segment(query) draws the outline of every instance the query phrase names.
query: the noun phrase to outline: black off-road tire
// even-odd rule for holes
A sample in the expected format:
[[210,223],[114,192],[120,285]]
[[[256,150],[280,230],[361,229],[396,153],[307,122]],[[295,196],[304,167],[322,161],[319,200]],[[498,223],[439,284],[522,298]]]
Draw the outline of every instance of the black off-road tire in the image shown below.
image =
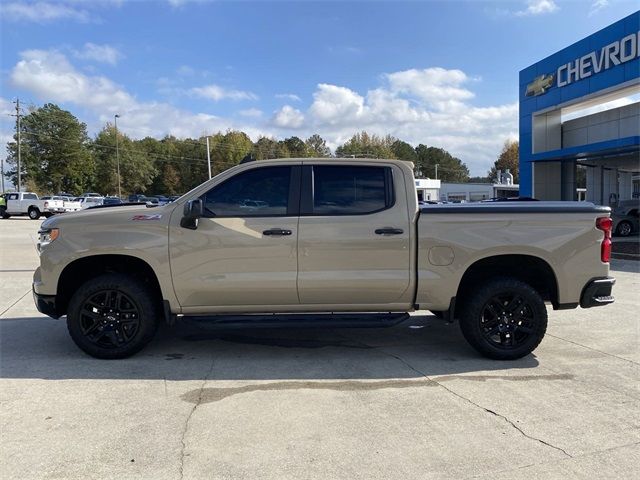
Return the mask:
[[119,359],[129,357],[144,348],[154,338],[158,325],[158,320],[161,316],[157,297],[143,281],[127,275],[110,273],[101,275],[86,282],[75,292],[70,301],[67,312],[67,328],[73,340],[80,349],[94,357],[104,359]]
[[10,215],[6,213],[6,207],[1,207],[0,210],[0,217],[4,219],[6,219],[10,218]]
[[503,277],[490,280],[469,295],[461,306],[460,327],[465,338],[473,348],[486,357],[498,360],[514,360],[530,354],[541,342],[546,332],[548,318],[545,303],[539,293],[528,284],[512,277]]
[[40,218],[41,214],[41,213],[38,208],[32,207],[28,209],[28,214],[29,218],[33,220],[37,220]]

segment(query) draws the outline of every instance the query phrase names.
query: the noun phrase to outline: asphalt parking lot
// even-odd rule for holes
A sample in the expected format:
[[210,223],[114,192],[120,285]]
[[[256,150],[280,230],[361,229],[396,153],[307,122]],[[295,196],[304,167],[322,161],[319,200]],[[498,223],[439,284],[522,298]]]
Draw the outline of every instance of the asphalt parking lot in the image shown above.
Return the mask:
[[516,362],[497,362],[481,358],[467,346],[456,325],[449,325],[422,311],[406,322],[390,329],[328,329],[218,331],[189,323],[163,328],[147,350],[125,361],[101,361],[86,356],[71,343],[63,320],[54,320],[37,313],[30,294],[31,276],[38,262],[34,241],[40,221],[0,219],[0,474],[6,479],[131,479],[250,479],[603,478],[637,478],[640,453],[640,262],[613,260],[616,304],[600,309],[551,312],[548,334],[534,354]]

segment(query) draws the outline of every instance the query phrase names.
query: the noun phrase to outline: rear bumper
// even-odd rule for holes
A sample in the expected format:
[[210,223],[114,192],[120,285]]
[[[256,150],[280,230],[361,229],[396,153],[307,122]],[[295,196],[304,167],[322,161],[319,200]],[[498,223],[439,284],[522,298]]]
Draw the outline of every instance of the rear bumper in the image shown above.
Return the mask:
[[614,297],[611,295],[613,286],[615,283],[615,278],[610,277],[593,278],[583,289],[580,301],[580,306],[583,308],[588,308],[610,304],[614,302]]
[[55,319],[59,318],[60,316],[57,311],[56,306],[56,295],[45,295],[39,294],[33,291],[33,296],[36,307],[38,311],[42,313]]

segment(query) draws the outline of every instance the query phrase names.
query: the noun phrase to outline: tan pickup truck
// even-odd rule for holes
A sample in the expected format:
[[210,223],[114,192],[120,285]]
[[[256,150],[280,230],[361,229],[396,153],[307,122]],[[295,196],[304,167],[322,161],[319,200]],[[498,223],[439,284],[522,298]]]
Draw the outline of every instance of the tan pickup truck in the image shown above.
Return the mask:
[[258,325],[273,327],[307,322],[319,326],[390,325],[406,319],[407,312],[424,308],[449,321],[458,320],[465,337],[478,352],[495,359],[515,359],[531,353],[541,341],[547,328],[547,303],[555,310],[605,305],[614,301],[611,292],[615,280],[609,276],[611,224],[610,209],[583,202],[506,202],[418,206],[412,164],[396,160],[344,159],[286,159],[244,163],[222,173],[169,204],[160,207],[128,206],[100,207],[46,220],[41,226],[39,246],[41,264],[34,274],[33,291],[38,310],[55,318],[66,315],[69,332],[79,348],[99,358],[123,358],[140,350],[151,340],[161,319],[172,323],[178,316],[197,317],[227,326]]

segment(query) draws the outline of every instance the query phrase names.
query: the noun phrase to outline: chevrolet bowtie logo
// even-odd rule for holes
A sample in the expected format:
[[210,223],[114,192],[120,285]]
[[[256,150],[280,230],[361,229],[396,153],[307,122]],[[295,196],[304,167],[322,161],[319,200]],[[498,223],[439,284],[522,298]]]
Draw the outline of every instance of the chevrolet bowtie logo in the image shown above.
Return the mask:
[[547,90],[552,87],[554,80],[555,74],[549,75],[542,75],[535,78],[534,81],[528,84],[526,91],[526,96],[537,96],[546,93]]

